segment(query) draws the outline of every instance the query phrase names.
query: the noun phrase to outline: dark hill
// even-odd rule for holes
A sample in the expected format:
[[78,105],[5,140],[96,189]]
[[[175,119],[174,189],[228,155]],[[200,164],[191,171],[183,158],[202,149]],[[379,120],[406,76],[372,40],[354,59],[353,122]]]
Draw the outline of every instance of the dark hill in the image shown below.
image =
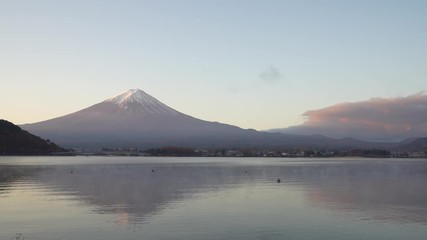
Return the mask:
[[60,152],[65,150],[53,143],[48,140],[45,140],[28,132],[23,130],[19,127],[10,122],[0,119],[0,155],[46,155],[50,154],[54,152]]
[[402,145],[398,147],[398,150],[402,151],[415,152],[427,152],[427,137],[423,137],[425,138],[420,138],[413,140],[410,142],[406,144]]

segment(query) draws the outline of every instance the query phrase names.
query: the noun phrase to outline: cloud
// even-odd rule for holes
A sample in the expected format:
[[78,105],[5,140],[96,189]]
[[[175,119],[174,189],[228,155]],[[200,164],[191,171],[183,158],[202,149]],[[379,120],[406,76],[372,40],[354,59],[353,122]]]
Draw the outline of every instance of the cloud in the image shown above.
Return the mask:
[[259,77],[264,83],[271,84],[279,82],[283,80],[283,77],[281,73],[275,68],[271,66],[270,68],[259,74]]
[[307,119],[303,124],[283,129],[283,132],[299,134],[319,134],[332,137],[353,137],[366,140],[383,141],[393,141],[402,140],[406,138],[427,136],[427,95],[422,93],[405,97],[387,98],[373,98],[366,101],[346,103],[341,103],[321,109],[308,111],[303,114]]
[[227,90],[232,93],[236,93],[243,90],[253,89],[257,89],[261,86],[269,87],[269,86],[280,82],[284,80],[284,76],[281,74],[279,70],[272,66],[267,69],[259,74],[258,73],[258,78],[260,78],[254,81],[246,82],[243,84],[233,83],[233,85],[229,85],[227,86]]

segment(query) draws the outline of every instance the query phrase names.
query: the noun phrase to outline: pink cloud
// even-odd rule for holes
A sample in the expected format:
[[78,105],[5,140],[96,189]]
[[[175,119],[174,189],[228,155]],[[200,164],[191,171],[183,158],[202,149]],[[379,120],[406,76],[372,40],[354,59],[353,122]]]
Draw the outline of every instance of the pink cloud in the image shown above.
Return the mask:
[[308,118],[303,124],[282,130],[287,133],[304,134],[319,134],[334,137],[353,137],[368,140],[376,140],[380,141],[387,140],[401,140],[406,138],[415,137],[427,136],[427,95],[423,93],[403,97],[389,98],[373,98],[366,101],[342,103],[316,110],[308,111],[302,115]]

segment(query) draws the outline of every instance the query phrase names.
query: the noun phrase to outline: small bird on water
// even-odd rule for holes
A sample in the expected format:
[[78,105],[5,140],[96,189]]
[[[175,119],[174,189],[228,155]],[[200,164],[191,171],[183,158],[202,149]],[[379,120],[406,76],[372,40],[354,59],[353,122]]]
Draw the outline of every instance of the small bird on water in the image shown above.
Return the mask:
[[281,179],[279,177],[277,180],[277,183],[280,183],[281,181]]

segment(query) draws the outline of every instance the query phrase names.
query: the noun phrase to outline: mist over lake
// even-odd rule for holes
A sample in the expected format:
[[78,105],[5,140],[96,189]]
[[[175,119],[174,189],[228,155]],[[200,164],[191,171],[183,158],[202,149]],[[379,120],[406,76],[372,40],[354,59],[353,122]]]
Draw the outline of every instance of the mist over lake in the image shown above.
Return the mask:
[[427,234],[427,192],[424,187],[427,180],[427,160],[411,159],[361,159],[357,158],[329,159],[237,158],[151,158],[85,157],[1,157],[0,165],[0,239],[9,239],[21,232],[26,239],[424,239]]

